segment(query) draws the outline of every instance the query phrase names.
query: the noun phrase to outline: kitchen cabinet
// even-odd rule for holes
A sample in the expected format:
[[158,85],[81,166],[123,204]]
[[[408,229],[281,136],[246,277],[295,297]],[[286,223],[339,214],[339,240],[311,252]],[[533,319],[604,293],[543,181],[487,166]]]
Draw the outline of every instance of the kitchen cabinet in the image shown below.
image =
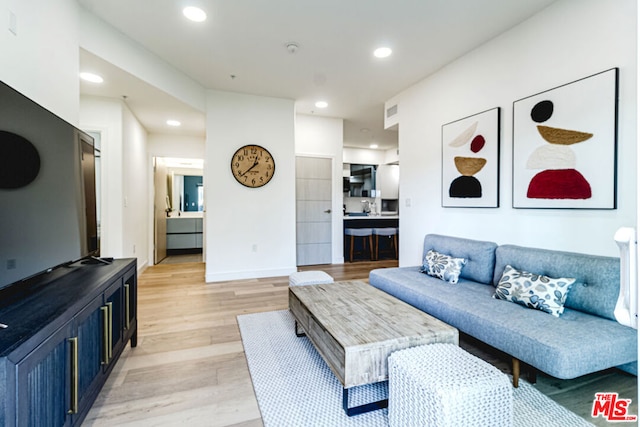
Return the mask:
[[399,165],[379,165],[377,172],[377,186],[381,199],[398,199],[399,193]]
[[111,264],[66,266],[51,273],[52,277],[16,285],[0,291],[0,320],[9,326],[0,332],[0,399],[4,403],[0,408],[0,426],[75,426],[82,422],[128,341],[135,347],[137,335],[136,305],[137,301],[137,287],[136,260],[116,260]]

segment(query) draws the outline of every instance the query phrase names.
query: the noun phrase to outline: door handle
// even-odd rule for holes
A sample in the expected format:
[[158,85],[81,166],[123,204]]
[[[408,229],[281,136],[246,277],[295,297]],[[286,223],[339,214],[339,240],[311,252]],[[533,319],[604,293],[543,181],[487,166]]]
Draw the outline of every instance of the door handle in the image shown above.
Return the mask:
[[128,330],[130,326],[130,287],[129,283],[124,285],[125,295],[125,330]]
[[323,212],[325,213],[330,213],[333,211],[330,209],[328,209]]
[[108,306],[104,305],[100,309],[102,313],[102,319],[103,323],[102,328],[103,335],[102,337],[103,351],[101,365],[108,365],[109,361],[109,310]]
[[113,354],[112,356],[113,344],[113,302],[107,302],[106,305],[108,308],[108,321],[109,325],[108,340],[108,360],[110,364]]
[[71,346],[71,378],[70,401],[70,409],[66,412],[69,414],[78,414],[78,383],[79,379],[78,352],[78,337],[73,337],[68,339]]

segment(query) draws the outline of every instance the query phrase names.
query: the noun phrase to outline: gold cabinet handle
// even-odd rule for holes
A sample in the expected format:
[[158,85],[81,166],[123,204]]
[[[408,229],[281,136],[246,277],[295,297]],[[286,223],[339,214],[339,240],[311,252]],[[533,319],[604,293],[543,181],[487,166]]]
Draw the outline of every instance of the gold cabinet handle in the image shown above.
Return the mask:
[[78,411],[78,338],[74,337],[68,339],[71,349],[71,376],[70,405],[69,414],[76,414]]
[[102,326],[103,337],[102,342],[103,348],[101,364],[106,366],[109,362],[109,307],[105,306],[100,307],[102,315],[102,320],[103,328]]
[[130,326],[130,287],[129,283],[124,285],[125,293],[125,330],[128,330]]
[[111,302],[107,302],[106,304],[108,308],[109,325],[108,342],[108,360],[110,361],[112,357],[113,337],[113,303]]

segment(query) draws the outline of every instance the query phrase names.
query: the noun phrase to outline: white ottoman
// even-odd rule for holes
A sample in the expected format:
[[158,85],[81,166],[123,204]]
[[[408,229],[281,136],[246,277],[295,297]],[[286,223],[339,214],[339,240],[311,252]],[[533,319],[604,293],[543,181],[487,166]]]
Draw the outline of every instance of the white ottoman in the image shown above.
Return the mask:
[[326,284],[334,282],[333,278],[328,274],[322,271],[305,271],[301,272],[292,273],[289,277],[289,286],[296,286],[318,284]]
[[398,351],[389,356],[389,399],[388,414],[390,426],[414,427],[463,427],[513,426],[513,390],[508,376],[486,362],[468,353],[454,344],[431,344]]

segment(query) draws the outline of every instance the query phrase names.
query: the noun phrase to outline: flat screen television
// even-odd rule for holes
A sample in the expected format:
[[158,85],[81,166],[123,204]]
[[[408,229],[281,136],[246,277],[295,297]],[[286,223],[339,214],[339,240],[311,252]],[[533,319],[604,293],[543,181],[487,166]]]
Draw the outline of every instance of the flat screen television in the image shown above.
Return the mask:
[[96,212],[95,161],[94,141],[92,137],[0,81],[0,289],[50,272],[63,265],[73,263],[83,258],[100,255]]

